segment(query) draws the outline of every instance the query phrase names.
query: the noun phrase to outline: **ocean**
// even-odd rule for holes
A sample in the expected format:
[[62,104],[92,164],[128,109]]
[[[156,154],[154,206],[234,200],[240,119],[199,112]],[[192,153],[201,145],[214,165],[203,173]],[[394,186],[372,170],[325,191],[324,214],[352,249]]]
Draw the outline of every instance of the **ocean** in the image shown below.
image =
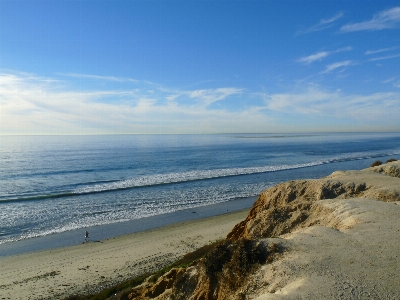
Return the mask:
[[73,239],[72,243],[81,243],[84,231],[88,228],[100,239],[138,230],[141,223],[152,221],[152,227],[184,219],[182,211],[199,216],[211,215],[251,206],[256,196],[265,189],[280,182],[296,179],[317,178],[328,175],[336,170],[361,169],[368,167],[375,160],[385,161],[390,158],[400,159],[400,133],[318,133],[312,134],[229,134],[207,135],[109,135],[87,136],[0,136],[0,252],[11,245],[43,244],[49,242],[44,237],[59,236],[62,241],[68,240],[66,233],[77,235],[80,239]]

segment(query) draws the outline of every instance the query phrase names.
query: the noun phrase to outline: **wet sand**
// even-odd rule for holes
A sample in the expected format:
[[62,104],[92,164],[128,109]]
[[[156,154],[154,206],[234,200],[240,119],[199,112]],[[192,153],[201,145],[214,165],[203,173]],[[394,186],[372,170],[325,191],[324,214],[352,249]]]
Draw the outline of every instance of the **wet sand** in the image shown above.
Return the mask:
[[175,223],[205,218],[239,210],[251,208],[257,197],[249,197],[247,198],[240,198],[220,203],[204,206],[186,209],[174,212],[144,218],[104,225],[83,228],[55,234],[28,239],[9,243],[0,244],[0,258],[6,256],[14,255],[38,251],[47,250],[69,246],[78,245],[85,241],[85,232],[87,229],[91,241],[96,241],[108,239],[127,234],[149,230]]

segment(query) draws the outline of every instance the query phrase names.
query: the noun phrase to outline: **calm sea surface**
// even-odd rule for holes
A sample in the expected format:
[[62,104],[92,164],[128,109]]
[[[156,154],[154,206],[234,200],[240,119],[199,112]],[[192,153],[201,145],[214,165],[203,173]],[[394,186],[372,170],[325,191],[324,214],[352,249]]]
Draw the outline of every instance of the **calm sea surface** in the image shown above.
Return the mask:
[[319,178],[339,169],[363,169],[379,158],[382,162],[391,157],[400,159],[400,133],[364,133],[360,134],[241,134],[219,135],[120,135],[98,136],[0,136],[0,244],[94,226],[122,222],[192,208],[255,196],[265,189],[279,182],[303,178]]

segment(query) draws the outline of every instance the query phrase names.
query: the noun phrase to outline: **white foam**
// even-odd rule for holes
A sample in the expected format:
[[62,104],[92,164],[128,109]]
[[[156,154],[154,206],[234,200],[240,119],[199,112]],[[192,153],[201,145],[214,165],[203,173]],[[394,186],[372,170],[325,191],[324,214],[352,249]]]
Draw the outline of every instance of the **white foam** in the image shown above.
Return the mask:
[[78,194],[82,194],[108,191],[138,187],[184,182],[217,178],[232,176],[246,175],[253,174],[286,170],[310,167],[325,164],[355,160],[366,159],[400,154],[400,151],[396,150],[390,153],[374,152],[360,152],[340,155],[311,162],[291,165],[267,166],[253,167],[220,169],[208,170],[201,170],[175,173],[159,174],[137,177],[125,180],[101,184],[90,185],[74,190],[73,193]]
[[110,183],[91,185],[93,186],[88,186],[74,190],[73,193],[80,194],[109,191],[137,187],[157,185],[192,181],[225,177],[270,172],[276,171],[309,167],[323,164],[323,162],[312,162],[312,163],[289,165],[272,166],[254,167],[240,168],[222,169],[208,170],[192,171],[177,173],[159,174],[134,178]]

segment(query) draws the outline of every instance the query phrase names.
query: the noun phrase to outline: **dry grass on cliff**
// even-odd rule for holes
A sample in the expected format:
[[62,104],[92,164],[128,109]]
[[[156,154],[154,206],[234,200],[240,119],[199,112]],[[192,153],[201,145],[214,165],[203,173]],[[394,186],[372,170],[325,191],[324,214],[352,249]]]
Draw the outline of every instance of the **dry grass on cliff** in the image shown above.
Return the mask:
[[378,160],[377,160],[371,164],[370,167],[373,167],[378,166],[383,164],[382,161]]
[[[383,164],[383,162],[379,160],[377,160],[371,164],[370,167],[375,167]],[[384,163],[386,164],[392,162],[397,161],[397,159],[393,158],[389,159]]]
[[96,294],[80,295],[73,295],[68,297],[62,300],[101,300],[108,299],[119,300],[123,300],[127,299],[125,291],[130,291],[131,288],[139,285],[144,282],[144,280],[151,274],[146,274],[132,278],[114,286],[105,289]]
[[246,278],[248,274],[254,271],[260,264],[264,264],[268,257],[268,252],[261,248],[256,241],[242,239],[238,241],[225,240],[221,242],[211,251],[205,256],[204,263],[207,276],[210,278],[210,282],[214,285],[218,283],[221,285],[226,285],[230,290],[235,290],[242,285],[244,278]]
[[192,265],[198,261],[198,260],[207,255],[215,249],[221,242],[222,241],[216,241],[209,244],[203,246],[197,249],[192,252],[190,252],[183,256],[182,258],[175,262],[159,270],[153,274],[149,280],[149,281],[153,283],[157,281],[159,277],[170,271],[171,269],[176,268],[185,268]]
[[[171,299],[187,299],[197,291],[206,297],[204,299],[225,299],[222,295],[229,295],[236,292],[247,280],[249,275],[257,270],[261,265],[271,261],[277,253],[283,252],[283,248],[279,245],[271,243],[267,245],[253,240],[240,239],[236,241],[232,240],[221,240],[204,246],[194,251],[187,254],[179,260],[161,269],[145,279],[142,277],[140,281],[132,278],[130,282],[136,280],[135,285],[123,284],[107,289],[96,295],[78,296],[69,297],[65,300],[82,300],[105,299],[116,300],[139,299],[150,299],[159,296],[165,292],[167,287],[162,284],[172,269],[177,270],[181,270],[174,280],[172,290]],[[198,278],[194,281],[189,279],[193,285],[187,283],[191,273],[184,270],[197,269]],[[208,282],[205,288],[202,284],[203,279]],[[198,299],[203,299],[201,295]]]
[[250,274],[254,273],[260,266],[273,260],[278,253],[282,253],[284,250],[281,245],[272,243],[267,246],[265,243],[254,240],[241,239],[237,240],[227,240],[217,243],[211,251],[204,256],[195,267],[198,275],[195,281],[190,270],[177,279],[173,286],[171,299],[178,300],[182,300],[190,298],[194,296],[194,299],[235,299],[241,296],[236,294],[240,288],[244,286],[248,279]]
[[221,293],[227,295],[231,293],[233,294],[242,287],[248,278],[248,275],[253,273],[263,264],[271,260],[276,253],[282,252],[282,248],[275,244],[268,247],[254,240],[241,239],[237,241],[225,240],[206,256],[204,262],[206,269],[206,273],[210,280],[210,292],[215,295],[218,289],[224,292]]

